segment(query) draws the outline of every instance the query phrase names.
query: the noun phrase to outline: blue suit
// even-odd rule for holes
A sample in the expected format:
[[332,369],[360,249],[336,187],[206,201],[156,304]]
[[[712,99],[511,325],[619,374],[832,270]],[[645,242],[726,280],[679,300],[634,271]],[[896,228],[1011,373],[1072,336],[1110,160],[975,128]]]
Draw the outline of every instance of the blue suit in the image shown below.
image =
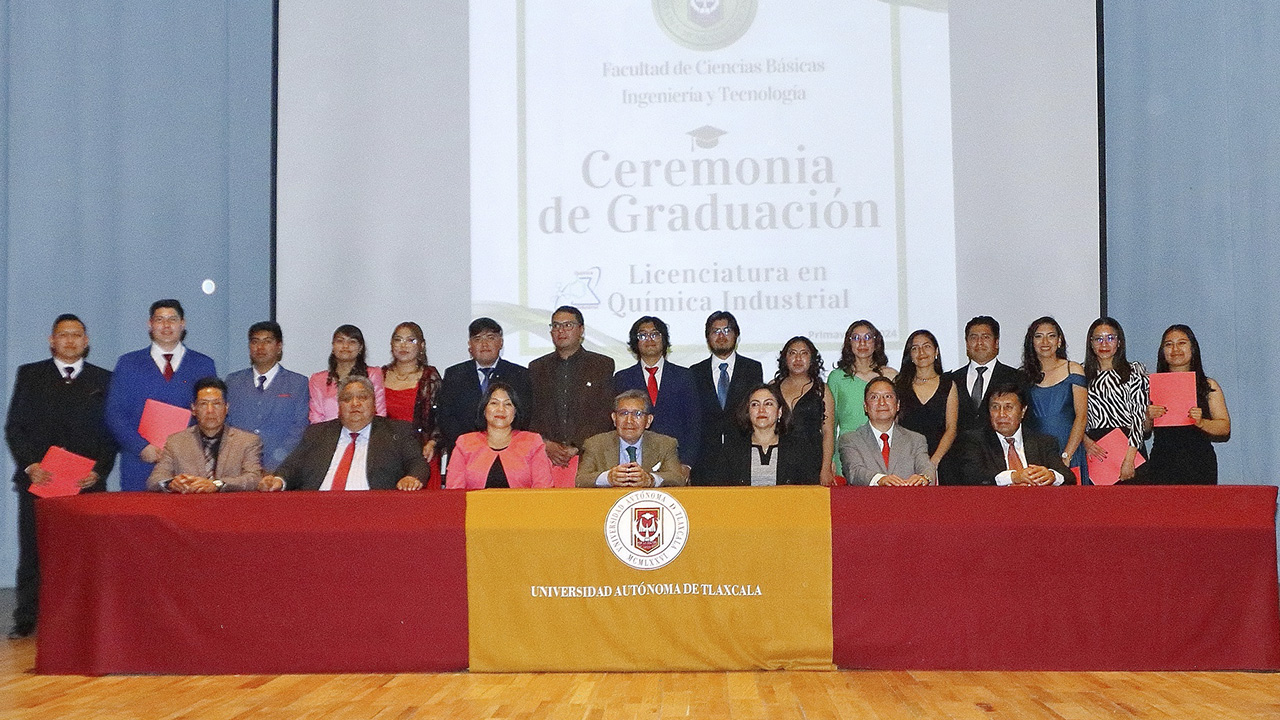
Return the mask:
[[[678,453],[681,463],[692,466],[697,462],[701,441],[701,411],[692,372],[687,368],[665,361],[658,392],[658,401],[654,406],[654,420],[649,429],[654,432],[675,438],[678,442]],[[635,389],[647,392],[647,374],[638,363],[615,373],[613,381],[617,393]]]
[[111,377],[105,409],[106,422],[120,449],[121,490],[145,492],[147,479],[154,465],[141,460],[139,454],[149,443],[138,434],[138,427],[146,400],[151,399],[181,407],[190,407],[194,399],[194,383],[200,379],[216,375],[215,363],[211,358],[187,347],[181,363],[170,380],[166,382],[163,375],[151,356],[149,347],[120,356]]
[[306,427],[310,424],[308,416],[309,406],[308,377],[288,370],[281,366],[265,392],[257,390],[256,373],[252,367],[231,373],[225,379],[228,389],[228,408],[227,425],[257,434],[262,442],[262,465],[265,471],[273,471],[298,444]]

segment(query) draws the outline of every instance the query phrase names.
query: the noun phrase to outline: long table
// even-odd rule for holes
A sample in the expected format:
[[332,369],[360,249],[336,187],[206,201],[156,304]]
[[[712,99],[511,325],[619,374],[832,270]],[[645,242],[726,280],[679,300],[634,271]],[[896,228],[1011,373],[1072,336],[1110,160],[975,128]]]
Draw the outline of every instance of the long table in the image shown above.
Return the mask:
[[670,491],[688,516],[684,549],[662,569],[632,569],[609,556],[604,517],[625,491],[587,490],[235,494],[179,496],[118,493],[37,501],[43,579],[36,670],[43,673],[293,673],[554,670],[821,668],[1016,670],[1280,669],[1280,603],[1276,573],[1275,487],[1170,488],[681,488]]

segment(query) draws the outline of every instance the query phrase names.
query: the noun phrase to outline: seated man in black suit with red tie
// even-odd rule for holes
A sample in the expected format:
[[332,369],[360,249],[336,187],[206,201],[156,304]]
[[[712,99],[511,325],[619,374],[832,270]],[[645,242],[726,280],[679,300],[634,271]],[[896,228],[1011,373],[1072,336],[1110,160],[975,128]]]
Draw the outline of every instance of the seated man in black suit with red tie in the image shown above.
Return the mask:
[[261,491],[292,490],[421,490],[429,476],[429,470],[413,427],[408,423],[376,416],[373,384],[367,377],[351,375],[338,382],[338,419],[310,425],[298,445],[272,475],[264,476],[258,486]]
[[966,485],[1017,485],[1032,486],[1061,485],[1071,473],[1062,460],[1056,438],[1032,432],[1021,426],[1026,410],[1025,389],[1017,382],[992,386],[988,401],[990,426],[977,435],[962,457],[962,476]]

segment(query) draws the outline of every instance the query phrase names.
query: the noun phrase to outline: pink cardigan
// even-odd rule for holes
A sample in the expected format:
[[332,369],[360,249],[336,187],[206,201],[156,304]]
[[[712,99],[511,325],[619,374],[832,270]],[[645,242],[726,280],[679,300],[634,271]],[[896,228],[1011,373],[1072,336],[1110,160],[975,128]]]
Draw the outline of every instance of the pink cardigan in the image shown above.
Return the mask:
[[[328,371],[324,370],[310,375],[308,384],[310,396],[309,407],[309,421],[313,424],[335,419],[338,415],[337,384],[328,384]],[[381,367],[371,366],[368,369],[368,376],[374,388],[376,412],[378,416],[386,417],[386,405],[383,373]]]
[[486,431],[477,431],[459,436],[449,458],[446,476],[446,489],[484,489],[494,458],[501,456],[503,469],[511,488],[551,488],[551,464],[545,450],[545,444],[539,434],[527,431],[514,431],[509,446],[499,452],[489,448]]

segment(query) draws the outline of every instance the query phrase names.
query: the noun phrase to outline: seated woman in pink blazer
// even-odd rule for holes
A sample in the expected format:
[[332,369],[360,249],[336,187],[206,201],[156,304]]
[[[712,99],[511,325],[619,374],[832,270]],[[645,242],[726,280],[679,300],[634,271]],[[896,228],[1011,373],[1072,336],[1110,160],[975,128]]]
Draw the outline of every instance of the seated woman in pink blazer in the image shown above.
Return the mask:
[[512,429],[516,418],[523,415],[520,398],[507,383],[493,381],[483,394],[479,410],[485,420],[486,430],[462,434],[457,440],[449,459],[446,476],[446,489],[516,488],[551,488],[551,465],[541,436],[537,433]]
[[368,367],[366,360],[365,342],[361,330],[352,324],[338,326],[332,337],[332,349],[327,368],[309,376],[309,421],[313,424],[335,419],[338,415],[337,382],[352,373],[367,376],[373,384],[375,395],[375,409],[378,416],[386,417],[386,405],[383,372],[381,366]]

